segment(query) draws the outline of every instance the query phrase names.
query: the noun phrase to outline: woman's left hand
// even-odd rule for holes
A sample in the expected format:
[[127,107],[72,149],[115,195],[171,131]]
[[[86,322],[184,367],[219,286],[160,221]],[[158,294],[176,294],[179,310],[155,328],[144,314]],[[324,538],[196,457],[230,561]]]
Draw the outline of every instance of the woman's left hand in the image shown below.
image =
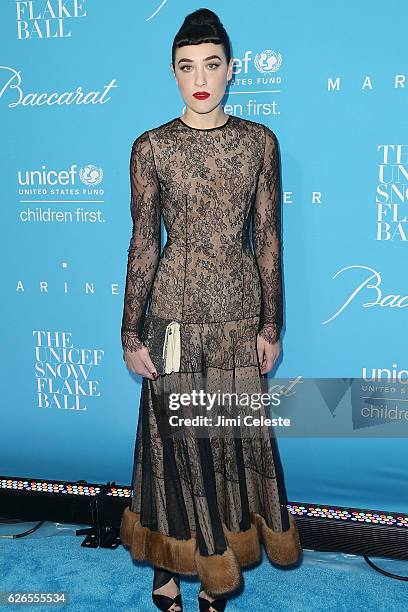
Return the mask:
[[259,362],[261,370],[261,374],[265,374],[272,370],[273,366],[278,358],[281,351],[280,341],[279,339],[274,343],[272,344],[266,341],[262,336],[258,334],[257,337],[257,350]]

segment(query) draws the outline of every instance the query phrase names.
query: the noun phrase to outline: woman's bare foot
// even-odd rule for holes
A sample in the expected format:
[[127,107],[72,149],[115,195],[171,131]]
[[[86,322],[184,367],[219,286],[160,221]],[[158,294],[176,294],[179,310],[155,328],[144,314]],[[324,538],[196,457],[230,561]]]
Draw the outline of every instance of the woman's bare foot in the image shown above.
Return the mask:
[[[172,577],[167,583],[158,589],[154,590],[153,593],[154,594],[164,595],[173,598],[180,592],[179,588]],[[169,611],[174,612],[179,612],[182,610],[178,604],[173,604],[169,609]]]

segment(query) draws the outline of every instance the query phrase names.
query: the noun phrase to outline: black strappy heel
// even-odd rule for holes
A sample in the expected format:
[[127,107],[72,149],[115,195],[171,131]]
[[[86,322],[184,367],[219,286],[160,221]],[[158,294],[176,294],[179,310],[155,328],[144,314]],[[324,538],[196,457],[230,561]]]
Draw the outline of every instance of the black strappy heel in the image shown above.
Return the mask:
[[[199,608],[200,612],[207,612],[211,607],[218,612],[224,612],[227,602],[227,598],[219,598],[215,599],[211,602],[206,599],[202,597],[198,596]],[[204,590],[203,588],[199,590]]]
[[[180,587],[180,575],[158,567],[154,566],[154,570],[153,591],[158,589],[166,584],[173,578],[177,586]],[[182,603],[181,592],[173,598],[162,594],[154,594],[152,591],[152,599],[156,607],[165,612],[167,612],[175,603],[182,611]]]

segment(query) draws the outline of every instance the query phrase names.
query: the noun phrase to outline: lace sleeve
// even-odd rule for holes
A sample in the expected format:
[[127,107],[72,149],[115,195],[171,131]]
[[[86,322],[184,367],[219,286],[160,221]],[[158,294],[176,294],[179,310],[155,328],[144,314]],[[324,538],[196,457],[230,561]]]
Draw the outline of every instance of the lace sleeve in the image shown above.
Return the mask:
[[254,206],[252,233],[255,254],[260,274],[262,293],[261,327],[259,334],[270,343],[276,342],[279,338],[282,326],[283,316],[283,309],[281,265],[280,206],[281,194],[280,161],[277,137],[268,127],[263,126],[265,135],[263,164],[258,181],[257,190]]
[[122,345],[124,350],[136,351],[144,346],[139,337],[140,331],[140,323],[146,301],[152,286],[160,254],[161,234],[160,190],[153,153],[148,133],[144,132],[133,142],[130,159],[130,182],[131,192],[130,207],[133,226],[128,253],[127,267],[121,335]]

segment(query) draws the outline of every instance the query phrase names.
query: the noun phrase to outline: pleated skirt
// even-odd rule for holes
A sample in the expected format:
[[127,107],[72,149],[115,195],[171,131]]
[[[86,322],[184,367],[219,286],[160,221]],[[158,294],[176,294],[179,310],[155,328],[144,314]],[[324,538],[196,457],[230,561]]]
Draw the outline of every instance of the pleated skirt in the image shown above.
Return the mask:
[[[302,550],[295,519],[288,511],[284,476],[274,430],[271,426],[243,426],[245,416],[255,411],[241,400],[245,397],[259,395],[268,391],[266,374],[261,376],[256,346],[259,318],[252,318],[216,323],[181,323],[181,358],[179,371],[161,375],[156,381],[143,377],[135,448],[131,503],[123,513],[120,530],[121,542],[128,548],[134,560],[144,561],[177,573],[198,576],[204,589],[211,595],[216,596],[232,592],[242,585],[242,569],[260,561],[262,543],[270,561],[278,566],[287,567],[298,563]],[[212,406],[176,406],[181,394],[193,391],[213,395]],[[206,424],[198,427],[185,419],[194,416],[207,417]],[[257,405],[255,417],[271,417],[270,409]],[[219,398],[232,395],[233,401],[226,406]],[[214,426],[224,417],[222,428]],[[208,418],[212,418],[212,425],[208,425]]]

